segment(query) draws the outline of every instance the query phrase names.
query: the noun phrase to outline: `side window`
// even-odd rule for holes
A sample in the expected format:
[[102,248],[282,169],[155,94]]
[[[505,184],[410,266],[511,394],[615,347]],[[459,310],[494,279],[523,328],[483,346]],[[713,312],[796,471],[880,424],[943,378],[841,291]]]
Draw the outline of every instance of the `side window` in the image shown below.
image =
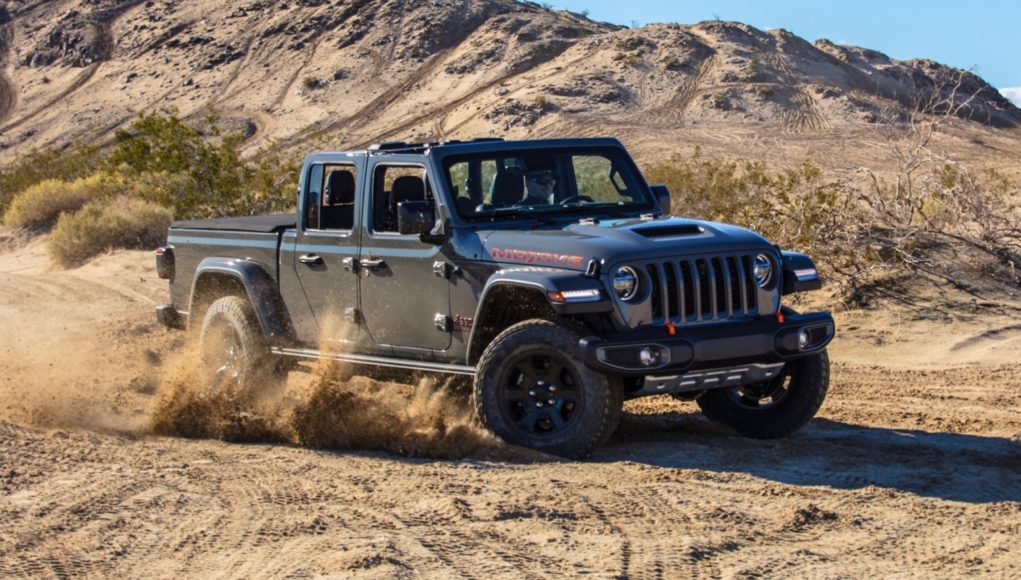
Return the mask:
[[356,190],[356,168],[352,166],[327,166],[325,170],[325,177],[321,208],[320,229],[327,230],[351,230],[354,225]]
[[587,197],[598,203],[617,203],[625,200],[624,192],[619,184],[620,176],[615,170],[610,160],[601,156],[574,156],[572,160],[577,186],[577,194]]
[[320,210],[323,180],[323,165],[313,165],[309,171],[307,178],[308,182],[307,189],[307,195],[305,203],[305,227],[309,229],[319,229]]
[[394,233],[398,231],[397,206],[400,202],[426,200],[429,196],[427,190],[425,167],[419,166],[380,164],[375,167],[373,178],[372,215],[372,231],[379,233]]
[[487,203],[490,198],[494,180],[497,174],[497,160],[486,159],[481,161],[459,162],[450,166],[449,173],[455,199],[459,212],[463,215],[467,215],[475,211],[476,206],[482,203]]
[[491,196],[494,181],[497,174],[497,164],[496,160],[483,160],[480,169],[482,191],[486,192],[488,198]]

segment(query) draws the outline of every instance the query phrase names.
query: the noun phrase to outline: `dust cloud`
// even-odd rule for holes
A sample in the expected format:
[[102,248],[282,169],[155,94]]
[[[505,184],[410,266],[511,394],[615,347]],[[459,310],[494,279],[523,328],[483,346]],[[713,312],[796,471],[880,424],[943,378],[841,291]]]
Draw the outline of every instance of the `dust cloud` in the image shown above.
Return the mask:
[[474,418],[463,382],[455,378],[412,377],[410,382],[395,382],[354,375],[348,364],[326,359],[316,362],[310,373],[294,369],[283,388],[264,385],[244,393],[210,391],[201,379],[196,357],[183,353],[167,372],[155,401],[148,428],[154,434],[194,438],[211,438],[234,442],[261,442],[284,443],[329,450],[378,450],[406,456],[438,458],[495,457],[510,459],[536,459],[541,455],[512,447],[481,427]]

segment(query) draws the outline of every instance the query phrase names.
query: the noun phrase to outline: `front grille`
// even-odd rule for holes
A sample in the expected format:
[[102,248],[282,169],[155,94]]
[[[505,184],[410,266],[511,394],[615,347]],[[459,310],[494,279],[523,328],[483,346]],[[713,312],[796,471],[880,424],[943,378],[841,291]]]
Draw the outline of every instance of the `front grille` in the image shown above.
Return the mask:
[[650,304],[654,323],[672,322],[676,324],[682,324],[750,317],[758,313],[757,293],[752,270],[752,257],[748,255],[727,255],[707,257],[658,261],[645,266],[651,288]]

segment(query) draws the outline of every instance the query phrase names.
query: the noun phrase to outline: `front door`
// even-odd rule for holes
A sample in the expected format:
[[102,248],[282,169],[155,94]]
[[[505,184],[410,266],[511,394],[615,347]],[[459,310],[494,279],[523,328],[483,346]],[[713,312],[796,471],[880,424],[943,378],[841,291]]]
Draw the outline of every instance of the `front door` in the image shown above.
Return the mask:
[[325,164],[314,164],[308,169],[306,195],[303,212],[293,255],[293,265],[316,323],[318,337],[302,337],[304,342],[314,342],[320,349],[341,348],[356,341],[359,331],[357,316],[358,280],[357,276],[358,238],[356,226],[359,167],[354,164]]
[[374,344],[394,347],[407,353],[418,349],[425,353],[449,349],[451,342],[449,280],[434,273],[436,262],[444,262],[438,246],[423,243],[417,236],[401,236],[397,229],[397,204],[403,201],[423,200],[432,195],[428,189],[425,166],[408,161],[404,163],[389,155],[386,160],[370,159],[372,196],[367,196],[369,207],[363,212],[365,227],[360,258],[361,309],[365,327]]

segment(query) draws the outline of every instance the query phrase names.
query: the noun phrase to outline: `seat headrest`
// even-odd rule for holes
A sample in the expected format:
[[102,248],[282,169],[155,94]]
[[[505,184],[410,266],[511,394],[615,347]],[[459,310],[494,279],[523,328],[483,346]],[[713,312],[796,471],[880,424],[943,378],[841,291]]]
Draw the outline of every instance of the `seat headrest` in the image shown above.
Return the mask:
[[491,205],[498,207],[512,205],[522,201],[524,193],[524,184],[523,175],[517,172],[506,171],[497,174],[494,179],[491,189]]
[[399,203],[407,201],[421,201],[426,199],[424,182],[422,178],[415,176],[400,176],[395,179],[392,186],[392,197],[394,206]]
[[327,205],[353,204],[355,197],[355,179],[352,172],[344,170],[334,171],[329,175],[326,191],[326,197]]

